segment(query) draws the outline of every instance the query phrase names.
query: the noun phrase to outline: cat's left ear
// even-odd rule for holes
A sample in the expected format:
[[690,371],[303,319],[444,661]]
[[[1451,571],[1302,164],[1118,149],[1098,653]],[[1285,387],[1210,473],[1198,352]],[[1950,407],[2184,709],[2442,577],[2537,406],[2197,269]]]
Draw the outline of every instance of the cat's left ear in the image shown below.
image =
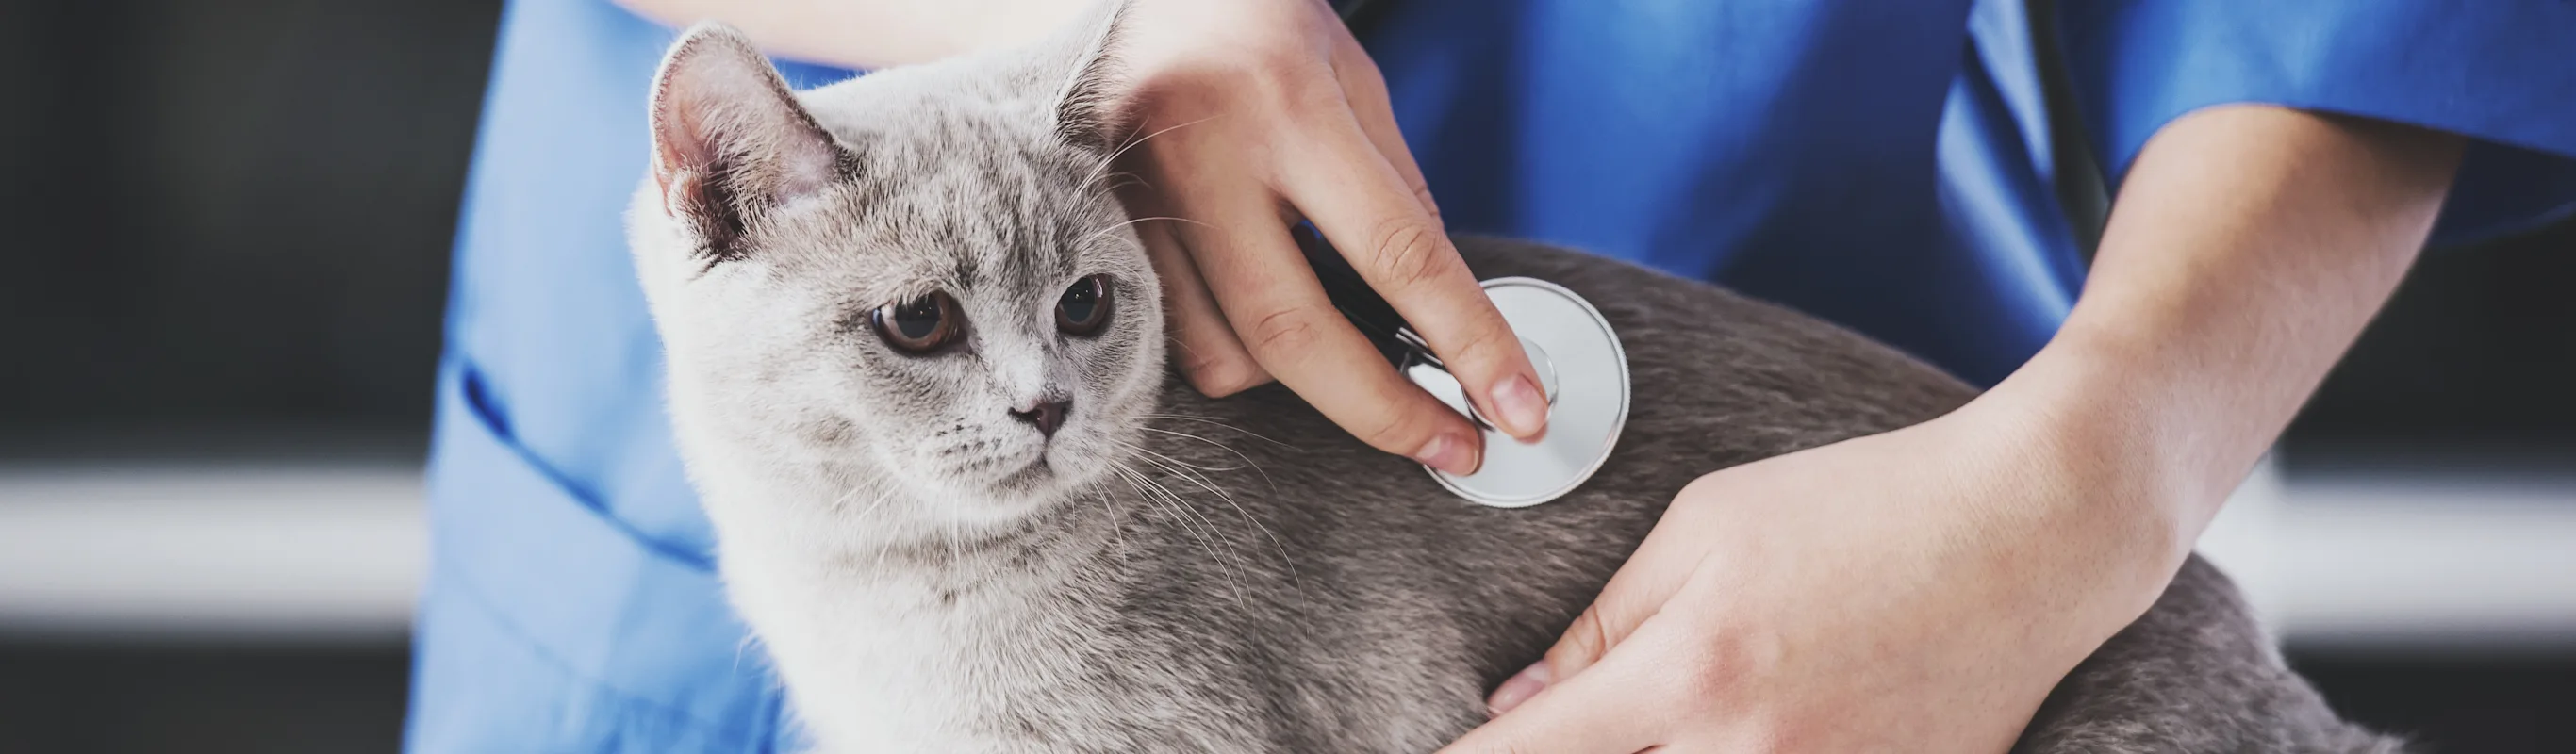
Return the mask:
[[1063,77],[1054,97],[1055,133],[1067,142],[1106,153],[1114,150],[1127,125],[1124,113],[1118,111],[1124,82],[1117,54],[1123,25],[1132,0],[1102,0],[1067,28],[1048,48],[1055,52],[1041,69],[1055,72]]
[[737,243],[747,227],[765,211],[828,187],[849,173],[850,161],[833,139],[798,102],[781,77],[745,36],[727,26],[709,23],[690,29],[669,51],[653,83],[650,109],[654,177],[662,192],[666,213],[696,230],[703,248],[722,259],[740,253]]

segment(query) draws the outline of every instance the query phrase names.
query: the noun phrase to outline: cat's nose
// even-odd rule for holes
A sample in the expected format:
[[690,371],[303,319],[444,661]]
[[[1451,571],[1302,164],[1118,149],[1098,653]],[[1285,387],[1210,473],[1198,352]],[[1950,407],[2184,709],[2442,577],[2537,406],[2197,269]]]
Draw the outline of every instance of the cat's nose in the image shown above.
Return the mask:
[[1013,410],[1009,412],[1012,417],[1036,427],[1043,436],[1050,438],[1063,423],[1069,410],[1069,400],[1050,400],[1040,400],[1027,409]]

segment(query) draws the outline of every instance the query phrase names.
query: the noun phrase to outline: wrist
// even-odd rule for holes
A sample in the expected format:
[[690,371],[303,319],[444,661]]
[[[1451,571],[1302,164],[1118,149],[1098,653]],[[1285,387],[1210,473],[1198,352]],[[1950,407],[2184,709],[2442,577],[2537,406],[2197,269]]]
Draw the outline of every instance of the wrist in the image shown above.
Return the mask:
[[[2121,340],[2065,332],[2019,370],[1962,410],[2007,445],[2002,451],[2026,476],[2025,484],[2035,487],[2033,520],[2041,522],[2062,566],[2084,574],[2094,585],[2130,598],[2112,611],[2143,610],[2163,589],[2207,521],[2198,511],[2213,510],[2234,481],[2212,493],[2205,465],[2194,452],[2190,419],[2176,416],[2177,404],[2161,397],[2151,351]],[[2120,625],[2135,617],[2131,612],[2117,617]]]

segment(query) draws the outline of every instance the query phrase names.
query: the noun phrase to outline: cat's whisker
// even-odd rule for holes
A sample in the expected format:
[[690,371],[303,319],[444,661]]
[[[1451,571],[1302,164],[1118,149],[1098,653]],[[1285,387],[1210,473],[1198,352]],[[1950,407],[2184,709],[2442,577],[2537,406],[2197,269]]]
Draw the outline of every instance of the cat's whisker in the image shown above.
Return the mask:
[[[1238,471],[1246,468],[1242,466],[1228,466],[1220,467],[1203,465],[1180,460],[1167,455],[1156,453],[1156,457],[1163,459],[1167,464],[1201,472],[1217,472]],[[1136,445],[1122,442],[1121,444],[1132,450],[1137,450],[1141,452],[1150,452]],[[1147,429],[1140,426],[1138,429]]]
[[[1187,500],[1165,485],[1137,471],[1137,475],[1149,488],[1149,493],[1165,502],[1169,509],[1186,520],[1195,521],[1199,530],[1204,530],[1204,540],[1224,549],[1231,558],[1220,558],[1218,564],[1228,576],[1240,600],[1245,589],[1243,556],[1222,536],[1222,530],[1211,520],[1191,506]],[[1211,558],[1217,557],[1211,552]]]
[[1123,548],[1126,528],[1125,520],[1120,512],[1113,496],[1108,494],[1099,494],[1098,499],[1111,518],[1111,529],[1110,533],[1113,549]]
[[1235,573],[1227,560],[1216,552],[1216,539],[1212,525],[1205,533],[1191,523],[1195,518],[1184,501],[1163,486],[1123,463],[1111,462],[1111,470],[1125,480],[1149,501],[1171,512],[1180,519],[1181,526],[1200,541],[1201,546],[1224,574],[1235,591],[1239,606],[1245,599],[1244,586],[1241,576]]
[[1274,531],[1252,516],[1230,493],[1216,485],[1203,475],[1191,470],[1195,468],[1170,457],[1148,449],[1119,442],[1130,450],[1145,454],[1144,460],[1162,467],[1176,476],[1193,483],[1218,497],[1273,544],[1292,580],[1302,595],[1302,580],[1297,573],[1292,557]]
[[1113,184],[1121,178],[1141,180],[1141,177],[1135,173],[1128,171],[1114,171],[1116,172],[1099,173],[1094,180],[1106,181]]
[[848,489],[829,503],[826,507],[831,510],[837,511],[841,509],[844,503],[866,487],[861,484],[853,484]]
[[[1128,483],[1130,487],[1140,494],[1146,496],[1148,502],[1165,508],[1169,512],[1171,503],[1157,492],[1166,492],[1129,466],[1123,463],[1113,461],[1111,465],[1112,472]],[[1209,547],[1209,554],[1212,560],[1217,557],[1208,540],[1193,525],[1193,520],[1181,520],[1184,529],[1194,537],[1200,538],[1203,547]]]
[[1132,172],[1120,171],[1103,176],[1107,182],[1087,197],[1085,201],[1095,201],[1129,186],[1141,186],[1150,189],[1152,184]]
[[873,501],[863,507],[855,514],[855,518],[864,519],[875,513],[895,497],[894,490],[889,488],[880,492]]
[[1232,498],[1230,494],[1212,484],[1209,479],[1199,472],[1208,471],[1208,469],[1183,462],[1164,454],[1132,444],[1121,442],[1117,443],[1129,450],[1144,454],[1149,457],[1143,459],[1160,467],[1187,481],[1191,481],[1232,503]]
[[1143,418],[1154,418],[1178,420],[1210,425],[1247,435],[1284,448],[1292,448],[1293,446],[1254,432],[1208,417],[1166,413],[1145,413],[1137,415]]
[[964,561],[963,550],[960,541],[958,523],[952,519],[944,523],[943,537],[950,551],[952,563]]
[[741,669],[741,663],[746,653],[753,647],[757,645],[757,637],[747,632],[737,643],[736,652],[732,661],[732,670],[738,674]]
[[1153,451],[1125,443],[1118,443],[1124,448],[1147,456],[1140,459],[1195,485],[1217,496],[1272,541],[1293,574],[1294,568],[1275,534],[1248,513],[1229,493],[1204,476],[1191,470],[1197,468]]
[[1211,557],[1219,560],[1218,564],[1236,591],[1239,603],[1243,598],[1245,583],[1243,558],[1226,539],[1214,522],[1199,512],[1184,498],[1168,487],[1140,471],[1130,467],[1128,472],[1146,487],[1147,493],[1163,502],[1169,510],[1182,518],[1186,527],[1191,520],[1197,522],[1193,532],[1204,530],[1203,541],[1223,548],[1232,558],[1218,558],[1211,549]]
[[1096,498],[1110,518],[1110,534],[1113,550],[1123,547],[1126,523],[1115,501],[1115,491],[1107,478],[1099,478],[1085,484],[1076,494]]
[[1134,218],[1113,224],[1095,231],[1077,241],[1072,245],[1080,247],[1094,239],[1122,228],[1149,221],[1171,221],[1187,223],[1213,229],[1214,225],[1186,218],[1169,216],[1149,216]]
[[[1260,465],[1241,452],[1224,444],[1202,436],[1186,432],[1150,427],[1138,427],[1146,431],[1185,438],[1207,444],[1232,454],[1257,473],[1261,475],[1265,483],[1273,493],[1277,493],[1277,485]],[[1237,471],[1243,466],[1223,469],[1200,469],[1207,471]]]
[[1176,130],[1208,121],[1217,117],[1213,115],[1163,128],[1134,139],[1119,148],[1102,160],[1098,166],[1080,182],[1085,185],[1099,178],[1102,173],[1107,170],[1126,152],[1154,138]]
[[[894,497],[896,489],[880,484],[874,484],[862,481],[851,484],[849,488],[831,502],[827,507],[835,512],[848,511],[852,518],[864,520],[883,506]],[[872,500],[851,512],[845,504],[859,494],[872,490],[876,493]]]

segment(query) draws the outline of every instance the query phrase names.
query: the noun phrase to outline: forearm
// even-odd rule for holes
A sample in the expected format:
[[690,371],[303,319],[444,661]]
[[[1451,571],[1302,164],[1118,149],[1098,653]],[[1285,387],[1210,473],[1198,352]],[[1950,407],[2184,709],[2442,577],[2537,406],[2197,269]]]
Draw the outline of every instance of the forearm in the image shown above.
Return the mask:
[[736,26],[772,55],[862,69],[920,62],[1033,40],[1055,29],[1085,5],[1085,0],[616,0],[636,13],[675,27],[712,19]]
[[2082,297],[2057,337],[2031,362],[1993,391],[2038,408],[2077,461],[2115,479],[2109,499],[2092,501],[2159,533],[2166,575],[2393,290],[2422,246],[2450,185],[2461,147],[2457,137],[2374,122],[2245,105],[2202,111],[2174,121],[2148,143],[2125,181]]

